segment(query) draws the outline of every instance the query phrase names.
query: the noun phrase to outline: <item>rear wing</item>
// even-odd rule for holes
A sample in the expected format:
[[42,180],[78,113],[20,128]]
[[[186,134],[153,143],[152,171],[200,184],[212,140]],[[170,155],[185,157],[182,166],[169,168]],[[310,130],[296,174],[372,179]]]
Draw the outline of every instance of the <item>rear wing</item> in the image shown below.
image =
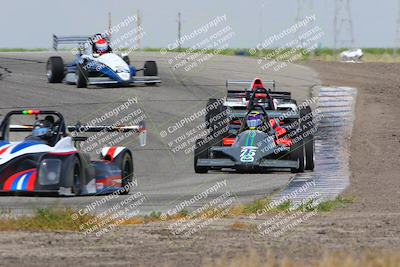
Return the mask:
[[[88,132],[99,132],[103,131],[110,132],[134,132],[139,133],[139,140],[140,146],[146,146],[147,132],[144,120],[137,125],[132,125],[124,126],[126,125],[112,126],[92,126],[82,125],[78,124],[74,126],[66,126],[69,132],[81,133]],[[33,129],[33,125],[10,125],[9,130],[11,132],[31,132]],[[73,135],[73,141],[84,141],[88,138],[82,137],[77,137]]]
[[[7,113],[1,123],[0,128],[1,135],[0,140],[4,140],[8,138],[8,132],[31,132],[33,129],[33,125],[16,125],[10,124],[10,118],[15,115],[20,116],[36,116],[36,120],[38,115],[50,115],[55,116],[59,119],[57,121],[59,126],[58,130],[58,134],[65,136],[67,133],[67,131],[76,133],[83,132],[99,132],[103,131],[110,132],[129,132],[131,131],[139,133],[139,141],[141,146],[144,146],[146,143],[146,135],[147,131],[146,129],[145,122],[141,121],[138,125],[111,125],[102,126],[82,125],[78,122],[75,126],[66,126],[65,121],[63,116],[60,112],[48,110],[34,110],[30,109],[28,110],[14,110]],[[75,137],[73,133],[73,141],[85,141],[87,137]]]
[[[226,80],[226,87],[229,93],[230,89],[230,86],[233,85],[245,85],[252,86],[250,85],[254,82],[253,81],[247,80]],[[276,81],[274,80],[262,80],[262,83],[266,85],[272,85],[272,91],[275,91],[276,87]],[[230,91],[234,91],[236,90],[232,90]]]
[[[227,98],[243,98],[250,99],[253,92],[251,91],[247,91],[243,90],[243,91],[232,90],[228,90],[227,94]],[[291,98],[291,92],[287,92],[283,91],[281,92],[273,91],[275,92],[271,92],[268,94],[272,97],[270,98],[279,99],[290,100]]]
[[[226,82],[227,94],[227,98],[243,98],[250,99],[253,92],[252,89],[232,90],[230,88],[231,85],[246,85],[250,86],[253,82],[254,81],[244,80],[227,80]],[[281,91],[276,91],[276,81],[274,80],[264,80],[261,82],[265,85],[272,85],[272,92],[269,92],[269,94],[272,98],[277,99],[291,100],[291,92]]]
[[124,125],[110,126],[106,125],[98,126],[94,126],[82,125],[78,124],[74,126],[67,126],[68,131],[71,132],[75,132],[79,133],[86,132],[99,132],[103,131],[108,132],[122,132],[120,133],[129,132],[135,132],[139,134],[139,140],[140,146],[145,146],[147,141],[147,130],[144,121],[140,121],[138,125]]
[[53,35],[53,49],[57,51],[58,49],[58,45],[61,44],[78,44],[78,45],[82,44],[86,42],[90,39],[90,36],[59,36]]
[[[270,110],[266,110],[266,111],[268,118],[274,118],[282,120],[289,119],[298,119],[300,118],[300,114],[297,110],[297,112],[291,111],[282,111]],[[233,110],[232,114],[231,112],[231,117],[234,119],[240,119],[246,117],[246,116],[248,113],[248,111],[246,110]]]

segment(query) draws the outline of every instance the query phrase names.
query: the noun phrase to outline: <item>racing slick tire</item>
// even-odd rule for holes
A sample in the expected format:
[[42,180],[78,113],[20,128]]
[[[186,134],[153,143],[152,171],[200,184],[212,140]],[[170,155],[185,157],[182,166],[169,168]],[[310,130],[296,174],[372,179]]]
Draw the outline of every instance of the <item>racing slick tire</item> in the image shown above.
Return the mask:
[[61,57],[57,56],[53,56],[48,59],[46,66],[46,72],[47,78],[49,83],[61,83],[64,78],[65,74],[64,73],[64,65],[63,60]]
[[290,155],[290,159],[293,160],[298,160],[299,164],[298,168],[291,168],[291,172],[294,173],[299,173],[304,172],[304,165],[305,167],[304,160],[304,147],[303,140],[299,140],[298,142],[291,147]]
[[84,64],[79,64],[78,66],[77,64],[77,69],[76,78],[77,76],[76,84],[77,88],[87,88],[88,77],[88,73],[84,66],[86,65]]
[[303,121],[305,127],[302,128],[306,130],[306,132],[302,131],[304,135],[308,130],[308,134],[304,137],[305,157],[305,170],[313,170],[314,168],[314,136],[313,134],[315,125],[313,123],[313,118],[312,111],[310,106],[305,106],[301,111],[301,116],[307,116],[307,118],[304,123]]
[[229,134],[229,119],[227,115],[227,107],[224,106],[220,99],[211,98],[208,102],[206,107],[207,111],[205,118],[206,124],[206,128],[210,129],[210,134],[211,138],[210,142],[214,146],[222,146],[223,142],[223,138],[227,137]]
[[314,141],[313,139],[309,141],[306,140],[307,143],[305,145],[305,158],[306,163],[305,166],[305,170],[314,170],[315,165],[314,164]]
[[72,180],[73,184],[72,185],[71,192],[76,196],[77,196],[81,195],[82,189],[82,175],[83,177],[82,167],[81,163],[78,157],[75,157],[73,167],[72,176]]
[[125,55],[127,56],[123,56],[122,58],[124,62],[125,61],[129,67],[130,65],[130,60],[129,56]]
[[157,65],[155,61],[145,61],[144,68],[144,76],[157,76],[158,74],[158,70]]
[[133,162],[131,154],[129,152],[125,152],[122,158],[121,165],[121,186],[125,189],[121,191],[121,194],[124,195],[129,194],[130,190],[130,188],[125,188],[125,186],[132,182],[134,171]]
[[205,139],[198,139],[197,141],[196,139],[194,154],[194,167],[195,173],[207,173],[209,169],[208,167],[201,167],[197,166],[197,163],[198,159],[208,158],[208,143],[204,144],[200,144],[205,141],[203,140]]
[[210,98],[208,101],[206,108],[207,112],[205,116],[206,126],[207,128],[211,128],[216,125],[220,125],[219,126],[223,125],[228,124],[228,120],[226,112],[227,112],[227,107],[223,105],[221,99]]

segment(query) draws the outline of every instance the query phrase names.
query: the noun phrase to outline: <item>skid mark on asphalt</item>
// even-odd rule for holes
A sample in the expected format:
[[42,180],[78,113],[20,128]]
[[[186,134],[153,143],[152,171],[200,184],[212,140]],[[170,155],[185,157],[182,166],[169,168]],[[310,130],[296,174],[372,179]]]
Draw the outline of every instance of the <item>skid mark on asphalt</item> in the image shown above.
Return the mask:
[[1,57],[0,58],[0,59],[2,59],[3,61],[3,59],[15,61],[29,62],[36,63],[47,63],[44,61],[32,59],[18,58]]
[[355,104],[357,91],[355,88],[343,87],[323,87],[318,90],[317,94],[319,101],[316,108],[320,111],[321,119],[318,124],[318,130],[315,136],[315,168],[313,172],[308,172],[297,174],[291,181],[286,188],[274,197],[275,202],[284,199],[290,199],[292,204],[298,205],[311,198],[317,199],[320,201],[333,200],[349,186],[350,182],[349,149],[350,145],[348,141],[351,137],[354,119]]
[[7,75],[11,74],[12,72],[12,71],[5,67],[0,66],[0,80],[6,76]]

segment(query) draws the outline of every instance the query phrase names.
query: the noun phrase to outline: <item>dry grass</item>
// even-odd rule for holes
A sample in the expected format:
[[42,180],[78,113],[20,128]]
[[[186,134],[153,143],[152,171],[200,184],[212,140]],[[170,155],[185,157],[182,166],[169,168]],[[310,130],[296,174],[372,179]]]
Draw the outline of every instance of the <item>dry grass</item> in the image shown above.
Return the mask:
[[72,219],[72,215],[76,212],[70,209],[55,209],[47,208],[45,209],[37,209],[33,216],[24,216],[15,218],[11,217],[8,218],[0,219],[0,231],[80,231],[81,225],[90,224],[89,222],[95,217],[91,215],[86,215],[80,216],[75,220]]
[[230,227],[231,227],[232,230],[251,230],[254,226],[250,224],[245,223],[238,221],[236,221],[232,223]]
[[365,252],[355,255],[351,255],[347,253],[333,253],[324,255],[322,258],[306,261],[300,260],[295,260],[284,258],[279,258],[270,253],[269,252],[265,258],[254,252],[246,253],[246,254],[229,259],[227,257],[223,257],[217,261],[203,265],[203,267],[280,267],[400,267],[400,253],[388,252],[380,251],[382,252]]

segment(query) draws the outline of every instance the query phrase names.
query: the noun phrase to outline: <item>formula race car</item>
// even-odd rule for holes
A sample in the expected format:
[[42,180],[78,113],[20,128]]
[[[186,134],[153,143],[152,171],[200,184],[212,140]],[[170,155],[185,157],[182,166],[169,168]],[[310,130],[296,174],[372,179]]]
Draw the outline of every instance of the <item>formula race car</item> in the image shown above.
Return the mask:
[[[291,98],[291,93],[283,91],[276,91],[276,82],[273,80],[262,80],[256,77],[253,81],[235,80],[226,80],[227,95],[225,99],[223,99],[223,105],[218,106],[220,109],[215,109],[207,115],[213,115],[213,113],[217,113],[221,112],[221,108],[224,109],[229,108],[232,110],[242,111],[247,109],[250,99],[253,94],[254,90],[259,88],[263,88],[267,90],[267,101],[262,100],[263,105],[267,110],[288,111],[290,110],[297,111],[297,102]],[[212,107],[216,102],[220,102],[220,100],[211,98],[207,105]],[[236,85],[237,86],[245,85],[249,86],[244,89],[235,90],[231,87]],[[209,122],[209,116],[206,116],[206,121]],[[264,87],[267,85],[273,86],[271,88]]]
[[[226,99],[218,102],[209,101],[207,108],[206,122],[210,132],[207,137],[196,141],[194,161],[195,172],[204,173],[209,170],[234,169],[243,171],[273,169],[289,169],[294,173],[314,169],[314,141],[313,134],[315,130],[313,123],[312,111],[310,107],[298,108],[296,102],[290,99],[290,93],[282,92],[272,92],[265,88],[261,80],[257,79],[252,82],[252,91],[240,92],[240,102],[230,107],[226,105]],[[253,125],[252,119],[257,121],[258,125]],[[273,99],[272,95],[278,95],[277,99]],[[209,103],[213,103],[212,109]],[[281,105],[281,110],[277,109]]]
[[[143,122],[134,126],[86,126],[82,125],[66,126],[63,116],[59,112],[53,111],[27,110],[16,110],[6,114],[0,126],[0,193],[15,194],[52,194],[68,196],[76,195],[105,194],[117,191],[122,194],[128,194],[134,171],[133,164],[133,153],[127,147],[104,147],[101,151],[100,160],[90,160],[89,154],[79,151],[74,145],[78,142],[87,140],[86,136],[75,136],[80,133],[105,131],[110,132],[118,131],[123,132],[133,131],[139,133],[140,144],[145,146],[146,130]],[[35,123],[27,125],[14,125],[9,123],[17,119],[23,119],[32,120],[32,117],[26,118],[19,117],[24,115],[33,116]],[[22,135],[17,132],[27,132],[31,133],[24,140],[17,142],[10,141],[11,135]]]
[[[59,56],[53,56],[49,58],[46,64],[48,83],[59,83],[64,82],[68,84],[75,84],[79,88],[85,88],[89,85],[108,85],[112,84],[121,85],[141,84],[154,85],[161,82],[158,76],[158,69],[155,61],[146,61],[142,69],[138,69],[130,65],[130,60],[128,55],[114,53],[110,45],[109,39],[99,34],[97,34],[92,37],[80,37],[76,36],[66,37],[61,37],[53,36],[54,48],[56,51],[59,44],[79,44],[78,50],[75,59],[72,63],[64,64],[63,59]],[[143,76],[137,76],[138,71],[143,71]]]

